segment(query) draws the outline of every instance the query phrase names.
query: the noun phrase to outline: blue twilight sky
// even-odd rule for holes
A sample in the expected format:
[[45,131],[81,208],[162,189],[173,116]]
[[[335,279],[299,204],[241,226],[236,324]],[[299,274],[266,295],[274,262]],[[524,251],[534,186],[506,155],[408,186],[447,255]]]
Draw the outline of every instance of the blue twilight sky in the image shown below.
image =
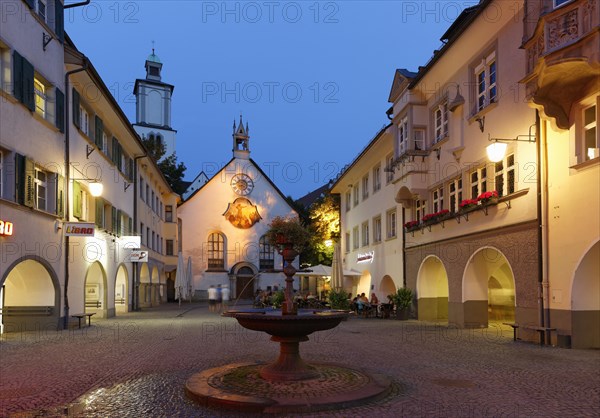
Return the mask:
[[385,114],[390,105],[387,101],[395,69],[406,68],[413,71],[425,64],[441,44],[439,38],[462,10],[477,1],[204,1],[152,0],[136,1],[92,0],[91,5],[65,10],[66,29],[78,48],[90,58],[131,121],[135,123],[135,99],[132,93],[135,79],[145,77],[144,63],[154,44],[163,65],[163,81],[174,85],[172,127],[177,130],[177,157],[189,167],[184,178],[191,181],[202,169],[210,176],[231,158],[233,119],[239,120],[240,111],[249,123],[251,156],[286,195],[298,198],[325,183],[354,158],[388,120]]

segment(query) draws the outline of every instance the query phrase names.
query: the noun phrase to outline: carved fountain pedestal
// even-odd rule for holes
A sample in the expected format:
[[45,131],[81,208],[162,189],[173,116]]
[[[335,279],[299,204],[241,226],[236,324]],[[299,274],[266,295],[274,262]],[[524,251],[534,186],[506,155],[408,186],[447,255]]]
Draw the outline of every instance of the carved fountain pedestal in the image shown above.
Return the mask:
[[360,404],[386,396],[391,387],[391,381],[385,376],[375,375],[333,364],[308,364],[300,356],[299,344],[308,340],[311,333],[335,328],[349,315],[349,311],[300,309],[293,303],[293,276],[297,270],[291,265],[298,253],[289,246],[283,246],[281,253],[285,261],[284,273],[286,277],[285,300],[282,310],[260,309],[228,310],[222,316],[235,318],[242,327],[271,334],[271,340],[280,344],[279,357],[272,363],[265,365],[261,363],[238,363],[207,370],[194,375],[186,382],[186,391],[189,397],[205,405],[255,412],[272,413],[307,412],[337,409]]

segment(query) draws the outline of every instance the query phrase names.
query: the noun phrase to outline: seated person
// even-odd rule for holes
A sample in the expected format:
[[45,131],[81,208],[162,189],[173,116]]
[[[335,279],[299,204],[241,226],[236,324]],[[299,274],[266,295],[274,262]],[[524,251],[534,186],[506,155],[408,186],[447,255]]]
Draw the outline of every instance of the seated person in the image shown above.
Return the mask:
[[379,304],[379,301],[377,295],[374,293],[372,293],[371,296],[370,303],[375,305]]
[[361,293],[361,295],[357,298],[357,302],[358,308],[359,313],[363,312],[366,309],[370,308],[370,304],[368,299],[365,295],[365,293]]

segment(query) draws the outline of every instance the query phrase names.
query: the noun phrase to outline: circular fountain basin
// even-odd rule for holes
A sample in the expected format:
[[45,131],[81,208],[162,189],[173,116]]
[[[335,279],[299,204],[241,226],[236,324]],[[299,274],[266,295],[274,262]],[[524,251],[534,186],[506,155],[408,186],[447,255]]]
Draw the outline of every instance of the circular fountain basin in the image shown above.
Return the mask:
[[300,338],[305,337],[313,332],[326,330],[334,328],[344,319],[349,315],[349,311],[339,310],[329,310],[299,309],[297,315],[283,315],[281,310],[269,309],[246,309],[242,310],[230,310],[223,313],[223,316],[235,318],[242,327],[252,330],[265,332],[275,337]]

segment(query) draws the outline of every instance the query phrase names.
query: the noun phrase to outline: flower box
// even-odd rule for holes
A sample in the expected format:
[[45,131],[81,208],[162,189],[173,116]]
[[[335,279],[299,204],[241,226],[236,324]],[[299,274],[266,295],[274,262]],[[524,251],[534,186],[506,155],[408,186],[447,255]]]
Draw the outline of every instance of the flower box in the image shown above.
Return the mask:
[[498,202],[499,197],[498,192],[494,190],[495,191],[488,191],[483,193],[478,196],[477,201],[486,206],[491,205],[496,205]]
[[407,232],[411,232],[416,230],[419,229],[420,225],[418,221],[409,221],[404,224],[405,229]]
[[476,199],[465,199],[459,204],[460,212],[462,213],[466,213],[479,209],[478,200]]

